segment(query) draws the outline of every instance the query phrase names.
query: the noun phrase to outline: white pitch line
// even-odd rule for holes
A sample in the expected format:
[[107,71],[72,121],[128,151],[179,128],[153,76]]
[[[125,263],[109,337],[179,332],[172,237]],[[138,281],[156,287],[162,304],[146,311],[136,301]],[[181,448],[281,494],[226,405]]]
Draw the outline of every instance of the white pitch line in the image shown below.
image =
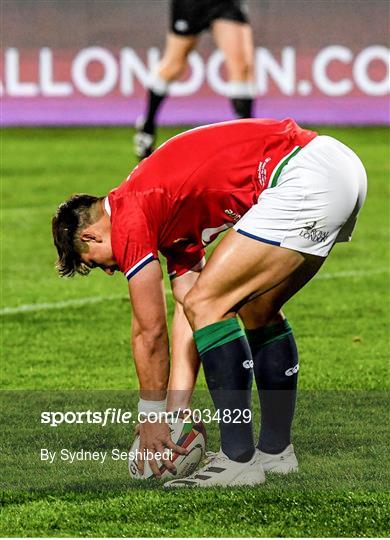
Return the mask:
[[28,304],[11,307],[6,307],[0,310],[0,315],[7,315],[40,311],[61,309],[71,307],[75,307],[99,303],[105,301],[124,299],[127,299],[122,295],[116,295],[114,296],[108,296],[86,297],[49,303]]
[[388,268],[383,268],[372,270],[350,271],[344,271],[332,273],[318,273],[320,274],[313,279],[319,280],[317,279],[334,279],[343,278],[358,277],[356,278],[363,277],[390,272],[390,267]]
[[[125,300],[129,297],[122,295],[113,295],[109,296],[84,297],[76,299],[72,299],[56,302],[49,303],[27,304],[11,307],[6,307],[0,310],[0,316],[36,312],[48,310],[56,310],[70,307],[70,308],[83,306],[87,305],[96,304],[107,301],[116,300]],[[321,273],[313,279],[317,280],[324,279],[322,280],[350,278],[361,278],[372,275],[387,273],[389,272],[389,268],[380,268],[382,269],[354,271],[345,271],[330,273]],[[166,294],[172,294],[171,289],[166,289]]]

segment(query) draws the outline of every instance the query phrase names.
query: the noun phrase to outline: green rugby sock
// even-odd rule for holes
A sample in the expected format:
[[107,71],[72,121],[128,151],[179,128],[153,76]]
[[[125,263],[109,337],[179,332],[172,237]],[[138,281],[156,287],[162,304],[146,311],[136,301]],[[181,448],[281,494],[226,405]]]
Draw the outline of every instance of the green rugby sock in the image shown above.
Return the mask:
[[221,420],[219,424],[222,451],[232,460],[244,462],[250,460],[255,450],[253,438],[252,423],[250,419],[251,411],[251,390],[253,374],[252,370],[253,362],[248,342],[236,318],[232,318],[209,325],[195,332],[194,337],[202,363],[208,387],[216,409],[219,411]]
[[291,442],[291,429],[295,408],[299,364],[297,350],[292,330],[288,322],[284,320],[283,322],[255,330],[246,330],[254,361],[254,370],[261,406],[261,424],[258,448],[264,452],[274,454],[282,452]]

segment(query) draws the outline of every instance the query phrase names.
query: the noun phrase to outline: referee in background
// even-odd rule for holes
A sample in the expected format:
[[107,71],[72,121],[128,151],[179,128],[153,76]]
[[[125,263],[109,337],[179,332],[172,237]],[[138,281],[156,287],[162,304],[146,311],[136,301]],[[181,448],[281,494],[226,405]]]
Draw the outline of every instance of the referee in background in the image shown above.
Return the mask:
[[224,54],[229,81],[228,95],[237,118],[251,117],[254,92],[253,53],[254,49],[252,31],[250,26],[245,2],[241,0],[170,0],[170,29],[167,36],[164,54],[156,70],[152,75],[149,84],[145,114],[137,120],[134,141],[136,155],[140,160],[150,155],[154,149],[156,126],[156,116],[163,102],[169,94],[169,85],[181,76],[186,67],[188,54],[197,46],[199,35],[205,30],[210,29],[216,45]]

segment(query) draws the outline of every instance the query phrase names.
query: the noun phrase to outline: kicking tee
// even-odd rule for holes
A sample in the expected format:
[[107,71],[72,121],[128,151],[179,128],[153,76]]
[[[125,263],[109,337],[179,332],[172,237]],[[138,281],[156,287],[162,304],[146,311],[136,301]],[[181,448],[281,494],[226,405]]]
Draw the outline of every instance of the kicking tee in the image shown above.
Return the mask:
[[140,163],[120,186],[109,193],[105,203],[112,225],[111,238],[113,253],[120,270],[130,279],[147,264],[158,257],[159,251],[167,260],[168,272],[171,278],[182,275],[193,268],[204,257],[204,248],[221,232],[233,226],[257,201],[262,191],[275,185],[278,176],[289,159],[316,136],[315,132],[302,129],[291,118],[280,121],[264,119],[245,119],[196,128],[176,136],[159,147],[151,156]]

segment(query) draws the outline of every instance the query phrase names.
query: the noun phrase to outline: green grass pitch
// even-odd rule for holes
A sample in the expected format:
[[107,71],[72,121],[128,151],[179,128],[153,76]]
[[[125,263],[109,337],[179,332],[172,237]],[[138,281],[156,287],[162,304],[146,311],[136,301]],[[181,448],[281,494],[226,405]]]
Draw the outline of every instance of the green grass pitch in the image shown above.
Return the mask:
[[[102,195],[121,181],[135,165],[131,144],[132,131],[124,128],[59,129],[8,129],[3,131],[1,143],[2,173],[2,302],[1,311],[2,345],[1,441],[2,501],[0,533],[4,536],[81,536],[94,537],[117,536],[389,536],[389,464],[388,455],[389,425],[389,195],[389,157],[387,128],[319,129],[321,133],[335,136],[354,149],[365,164],[369,179],[369,194],[351,245],[337,245],[318,276],[286,306],[285,311],[294,329],[300,353],[301,372],[294,441],[301,467],[299,474],[285,478],[270,477],[265,485],[255,489],[220,489],[166,493],[157,482],[131,484],[124,462],[100,467],[95,464],[41,464],[36,456],[40,447],[57,447],[64,439],[71,448],[106,449],[117,445],[125,450],[132,438],[132,429],[89,430],[79,426],[42,430],[38,416],[44,402],[52,410],[72,410],[92,403],[98,409],[113,402],[133,408],[136,398],[137,381],[128,345],[131,314],[128,306],[126,282],[122,276],[109,277],[96,270],[88,278],[58,279],[53,267],[55,256],[49,223],[58,203],[76,191]],[[218,449],[216,426],[209,427],[209,448]],[[201,405],[208,401],[201,376],[196,401]],[[161,142],[181,129],[160,129]],[[168,312],[172,314],[172,297],[168,295]]]

